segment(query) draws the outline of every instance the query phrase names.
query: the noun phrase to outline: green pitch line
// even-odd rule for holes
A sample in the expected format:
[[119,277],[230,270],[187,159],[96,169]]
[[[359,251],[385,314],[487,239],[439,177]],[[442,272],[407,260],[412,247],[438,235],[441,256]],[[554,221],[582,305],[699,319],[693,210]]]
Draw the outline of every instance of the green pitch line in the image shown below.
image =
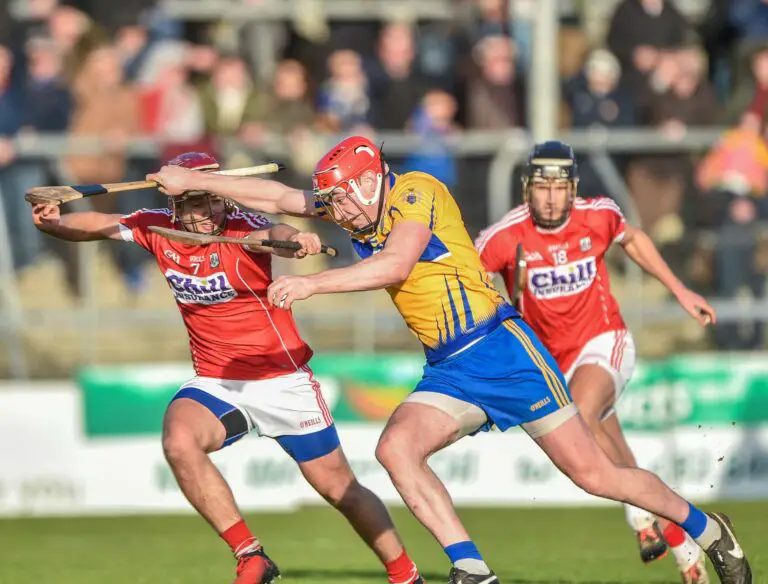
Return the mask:
[[[192,516],[144,516],[128,517],[56,519],[20,519],[0,521],[0,584],[35,582],[58,584],[207,584],[231,582],[235,565],[225,545],[200,518]],[[648,566],[641,565],[634,538],[624,521],[623,511],[617,507],[593,509],[464,509],[460,513],[485,556],[505,584],[621,583],[626,584],[678,583],[678,577],[671,556]],[[310,508],[287,514],[259,514],[248,516],[249,522],[283,572],[283,582],[302,584],[367,584],[387,582],[376,560],[336,512],[326,508]],[[730,514],[752,563],[755,584],[768,584],[768,502],[734,503],[706,506]],[[408,548],[429,582],[445,582],[449,565],[440,548],[404,509],[398,508],[392,512]]]

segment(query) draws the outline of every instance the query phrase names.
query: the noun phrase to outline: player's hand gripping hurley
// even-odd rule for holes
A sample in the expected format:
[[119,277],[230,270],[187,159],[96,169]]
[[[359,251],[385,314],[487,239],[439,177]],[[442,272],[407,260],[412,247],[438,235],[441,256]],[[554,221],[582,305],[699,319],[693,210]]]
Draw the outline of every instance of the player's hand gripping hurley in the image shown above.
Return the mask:
[[527,269],[527,264],[525,260],[523,244],[521,242],[516,245],[512,293],[510,299],[514,307],[522,314],[522,294],[526,285]]
[[[189,245],[207,245],[215,243],[224,243],[240,245],[255,246],[287,249],[297,251],[302,249],[302,245],[295,241],[291,241],[245,238],[211,235],[184,231],[156,226],[150,226],[149,230],[154,232],[170,240]],[[330,246],[322,245],[321,252],[330,256],[335,257],[338,253],[336,249]]]
[[[127,191],[157,188],[161,186],[156,181],[140,181],[116,183],[62,186],[45,186],[30,188],[25,195],[26,201],[33,204],[59,205],[85,197]],[[266,164],[244,168],[216,171],[212,173],[227,176],[253,176],[262,174],[275,173],[285,168],[283,164],[278,162],[272,162]]]

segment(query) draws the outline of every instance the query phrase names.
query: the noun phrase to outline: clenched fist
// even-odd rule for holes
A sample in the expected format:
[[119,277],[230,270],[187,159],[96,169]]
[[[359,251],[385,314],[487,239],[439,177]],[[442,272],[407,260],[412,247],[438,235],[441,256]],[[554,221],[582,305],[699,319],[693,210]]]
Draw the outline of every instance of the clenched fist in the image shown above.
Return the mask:
[[46,231],[51,228],[58,226],[61,218],[60,209],[58,205],[42,204],[36,204],[32,206],[32,217],[34,225],[39,229],[43,231]]
[[298,258],[302,258],[308,255],[315,255],[321,253],[321,242],[319,237],[317,234],[309,232],[299,232],[290,237],[290,240],[301,244],[302,248],[294,253],[294,257]]
[[162,167],[158,172],[146,175],[146,180],[155,181],[160,185],[159,190],[164,193],[170,196],[178,196],[183,195],[186,191],[196,190],[196,180],[199,180],[200,172],[179,166],[172,166],[168,165]]

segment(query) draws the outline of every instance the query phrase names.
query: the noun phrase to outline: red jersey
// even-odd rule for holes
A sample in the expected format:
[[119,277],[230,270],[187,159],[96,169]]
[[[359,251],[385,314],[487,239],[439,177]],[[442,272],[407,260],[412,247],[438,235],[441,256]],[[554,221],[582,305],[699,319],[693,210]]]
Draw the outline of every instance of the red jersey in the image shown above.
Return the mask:
[[557,361],[562,371],[567,371],[587,343],[600,334],[626,328],[617,303],[611,293],[604,255],[613,242],[621,241],[624,236],[626,223],[619,207],[609,198],[584,199],[576,197],[566,224],[555,230],[545,231],[535,227],[527,205],[520,206],[507,213],[504,218],[481,233],[476,244],[486,271],[502,274],[508,291],[512,293],[516,245],[522,241],[527,268],[527,284],[521,296],[524,318]]
[[[174,295],[189,335],[192,361],[197,375],[221,379],[256,380],[271,378],[295,371],[307,363],[312,355],[311,348],[301,339],[291,312],[273,307],[268,301],[266,292],[271,280],[271,254],[249,252],[242,246],[227,244],[213,244],[205,246],[188,245],[171,241],[149,230],[149,226],[173,227],[171,213],[168,209],[144,209],[120,219],[121,234],[124,240],[135,242],[153,254]],[[228,214],[224,236],[243,237],[254,231],[270,228],[270,221],[265,217],[237,210]]]

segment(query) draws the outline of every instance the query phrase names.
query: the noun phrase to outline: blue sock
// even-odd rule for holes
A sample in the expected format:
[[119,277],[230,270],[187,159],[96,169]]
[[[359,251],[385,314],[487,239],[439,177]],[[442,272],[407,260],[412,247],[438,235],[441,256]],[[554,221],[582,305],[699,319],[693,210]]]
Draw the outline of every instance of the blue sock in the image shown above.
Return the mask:
[[702,535],[706,527],[708,520],[707,515],[688,502],[689,508],[689,514],[685,521],[679,524],[681,528],[685,530],[693,539],[696,539]]
[[471,541],[466,541],[460,542],[448,546],[443,549],[453,564],[462,559],[476,559],[482,561],[482,557],[479,552],[475,544]]

